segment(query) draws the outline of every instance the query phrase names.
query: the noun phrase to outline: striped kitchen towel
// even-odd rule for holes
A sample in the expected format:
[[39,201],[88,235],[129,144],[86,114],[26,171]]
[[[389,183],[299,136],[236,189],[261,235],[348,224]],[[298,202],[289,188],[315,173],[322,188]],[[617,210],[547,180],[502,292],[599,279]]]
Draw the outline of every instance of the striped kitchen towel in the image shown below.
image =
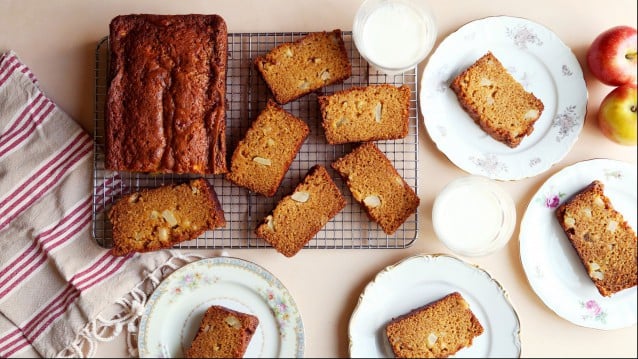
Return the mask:
[[[169,251],[115,257],[95,243],[91,235],[92,197],[108,198],[112,196],[93,193],[92,165],[93,143],[91,137],[40,90],[36,76],[10,51],[0,55],[0,357],[65,356],[91,356],[95,342],[118,334],[126,323],[132,329],[148,294],[162,277],[165,268],[174,269],[191,259]],[[122,188],[116,173],[101,180],[109,182],[95,187],[115,191]],[[111,309],[113,317],[102,314]]]

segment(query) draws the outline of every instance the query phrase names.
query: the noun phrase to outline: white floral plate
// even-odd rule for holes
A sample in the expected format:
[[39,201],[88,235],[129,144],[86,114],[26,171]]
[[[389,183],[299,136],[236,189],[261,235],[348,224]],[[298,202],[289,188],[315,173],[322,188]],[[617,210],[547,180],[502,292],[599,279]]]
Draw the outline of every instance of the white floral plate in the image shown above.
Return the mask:
[[531,287],[546,305],[561,317],[581,326],[599,329],[615,329],[635,325],[637,316],[637,291],[636,287],[626,289],[606,298],[600,295],[555,217],[554,211],[560,204],[596,179],[602,181],[605,186],[604,190],[614,206],[634,229],[638,228],[636,223],[637,213],[637,166],[615,160],[601,159],[594,159],[576,163],[563,169],[550,177],[535,194],[528,206],[521,221],[519,240],[521,261]]
[[382,270],[366,287],[360,297],[349,322],[349,349],[351,358],[372,358],[393,357],[393,353],[385,333],[385,324],[393,318],[438,299],[456,290],[466,299],[471,309],[485,329],[483,334],[475,338],[472,345],[457,352],[455,357],[519,357],[521,351],[519,318],[511,304],[507,292],[486,271],[450,255],[418,255],[409,257]]
[[[429,59],[422,76],[421,84],[420,103],[426,130],[439,149],[456,165],[466,172],[499,180],[516,180],[537,175],[548,169],[566,155],[577,139],[584,124],[588,94],[581,67],[573,53],[555,34],[545,27],[526,19],[504,16],[496,16],[473,21],[463,26],[443,40]],[[513,149],[487,135],[469,116],[462,108],[449,85],[454,77],[472,64],[487,51],[491,51],[523,86],[540,98],[544,105],[544,111],[535,125],[532,134],[524,138],[518,147]]]
[[153,293],[146,306],[141,320],[138,341],[139,357],[182,357],[195,335],[206,309],[212,305],[222,305],[235,310],[256,315],[260,321],[259,325],[248,346],[245,357],[275,358],[280,357],[303,357],[304,343],[304,330],[301,318],[293,298],[277,278],[261,267],[251,262],[231,257],[215,257],[197,261],[180,268],[163,280]]

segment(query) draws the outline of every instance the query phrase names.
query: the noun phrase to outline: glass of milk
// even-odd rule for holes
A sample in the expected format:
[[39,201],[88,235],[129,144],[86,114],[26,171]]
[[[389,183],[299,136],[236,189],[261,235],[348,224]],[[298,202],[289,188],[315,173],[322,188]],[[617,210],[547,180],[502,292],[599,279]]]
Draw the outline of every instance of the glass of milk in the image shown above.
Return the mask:
[[436,236],[451,250],[458,254],[466,256],[482,256],[490,254],[504,246],[511,238],[516,222],[516,208],[511,196],[500,187],[495,181],[481,176],[472,175],[459,178],[447,184],[437,196],[434,202],[432,214],[433,225]]
[[437,37],[437,29],[434,16],[429,6],[425,0],[365,0],[359,8],[355,16],[353,26],[353,38],[357,49],[363,58],[378,70],[387,74],[396,74],[404,72],[416,66],[430,53]]

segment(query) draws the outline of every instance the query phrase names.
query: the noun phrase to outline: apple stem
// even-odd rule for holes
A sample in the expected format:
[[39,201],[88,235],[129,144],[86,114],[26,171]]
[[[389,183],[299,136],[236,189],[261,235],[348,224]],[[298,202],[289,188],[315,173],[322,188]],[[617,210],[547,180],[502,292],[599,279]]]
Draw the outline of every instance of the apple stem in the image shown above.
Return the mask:
[[625,58],[629,60],[635,60],[637,56],[637,51],[634,50],[626,53]]

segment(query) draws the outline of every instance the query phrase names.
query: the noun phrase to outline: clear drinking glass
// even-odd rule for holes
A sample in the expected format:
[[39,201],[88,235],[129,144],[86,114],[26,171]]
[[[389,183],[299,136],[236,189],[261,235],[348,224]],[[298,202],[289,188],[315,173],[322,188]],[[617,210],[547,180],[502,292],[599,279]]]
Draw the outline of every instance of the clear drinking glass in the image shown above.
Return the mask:
[[511,196],[494,181],[482,176],[471,175],[459,178],[447,184],[437,196],[434,202],[432,214],[433,225],[436,236],[450,249],[454,252],[466,256],[482,256],[490,254],[504,246],[510,239],[513,233],[516,222],[516,208]]
[[412,68],[425,59],[432,49],[437,37],[438,32],[434,15],[430,7],[425,0],[365,0],[359,8],[355,16],[353,26],[353,38],[357,49],[363,58],[378,70],[387,74],[398,74]]

